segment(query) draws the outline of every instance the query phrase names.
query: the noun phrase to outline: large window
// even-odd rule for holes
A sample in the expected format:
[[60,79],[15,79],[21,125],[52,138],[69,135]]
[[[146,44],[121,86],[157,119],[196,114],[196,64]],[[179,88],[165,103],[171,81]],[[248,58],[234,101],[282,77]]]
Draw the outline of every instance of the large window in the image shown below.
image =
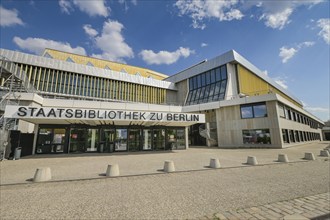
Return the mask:
[[271,140],[270,133],[269,129],[256,129],[252,130],[244,130],[242,131],[243,135],[243,143],[246,144],[271,144]]
[[255,103],[253,104],[245,105],[241,105],[241,116],[243,119],[248,118],[254,118],[267,117],[267,111],[266,104],[264,103]]
[[227,83],[227,72],[226,65],[221,66],[190,78],[189,79],[189,91],[188,96],[186,101],[186,105],[190,105],[215,101],[223,100],[225,96],[226,87]]

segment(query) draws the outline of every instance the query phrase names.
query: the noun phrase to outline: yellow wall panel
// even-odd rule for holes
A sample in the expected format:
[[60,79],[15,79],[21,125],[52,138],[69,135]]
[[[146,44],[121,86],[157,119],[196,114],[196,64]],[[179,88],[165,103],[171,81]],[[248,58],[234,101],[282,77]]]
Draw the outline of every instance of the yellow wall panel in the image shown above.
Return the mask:
[[250,96],[261,95],[267,94],[270,92],[272,92],[280,95],[289,101],[301,107],[303,107],[298,103],[288,96],[271,85],[267,82],[256,75],[244,67],[245,66],[238,65],[238,73],[240,92]]
[[167,77],[168,76],[145,68],[132,66],[115,62],[100,59],[96,58],[79,55],[51,49],[45,49],[44,54],[47,53],[55,59],[60,60],[66,61],[69,57],[76,63],[85,65],[89,62],[93,64],[95,68],[96,67],[104,69],[107,66],[112,70],[116,71],[121,72],[123,68],[128,74],[136,75],[134,74],[139,73],[142,77],[147,77],[151,76],[152,78],[161,80]]

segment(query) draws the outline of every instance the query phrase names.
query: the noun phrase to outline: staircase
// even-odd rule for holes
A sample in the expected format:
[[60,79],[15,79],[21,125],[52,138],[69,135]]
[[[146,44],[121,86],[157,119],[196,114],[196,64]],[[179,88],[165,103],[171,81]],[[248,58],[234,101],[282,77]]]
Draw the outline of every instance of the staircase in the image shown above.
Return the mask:
[[0,98],[1,96],[0,105],[0,160],[3,160],[5,155],[5,143],[7,142],[9,130],[17,130],[17,124],[18,120],[11,118],[4,118],[5,107],[8,105],[19,105],[20,94],[25,92],[32,93],[36,93],[37,91],[34,87],[29,81],[28,76],[25,71],[21,69],[18,65],[4,57],[0,55]]

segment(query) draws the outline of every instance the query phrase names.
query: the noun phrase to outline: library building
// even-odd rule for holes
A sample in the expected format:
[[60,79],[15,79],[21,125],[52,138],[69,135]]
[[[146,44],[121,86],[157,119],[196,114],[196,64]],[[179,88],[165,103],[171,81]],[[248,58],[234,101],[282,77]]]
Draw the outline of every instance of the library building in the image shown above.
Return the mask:
[[37,154],[65,154],[94,152],[106,153],[146,151],[162,151],[186,149],[191,146],[229,148],[285,148],[304,143],[322,140],[322,132],[323,122],[303,108],[302,102],[275,82],[233,49],[212,59],[203,61],[171,76],[148,69],[46,48],[42,56],[34,55],[0,48],[0,86],[1,100],[0,105],[1,151],[7,159],[19,147],[23,156]]

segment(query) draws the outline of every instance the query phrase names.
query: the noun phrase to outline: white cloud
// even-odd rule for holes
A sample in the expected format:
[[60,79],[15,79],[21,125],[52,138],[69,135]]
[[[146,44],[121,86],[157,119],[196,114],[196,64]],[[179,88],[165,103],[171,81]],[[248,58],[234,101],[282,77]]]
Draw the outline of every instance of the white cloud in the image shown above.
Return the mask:
[[201,43],[201,47],[207,47],[208,45],[209,44],[203,43]]
[[327,44],[330,44],[330,20],[329,18],[325,19],[325,18],[323,19],[319,19],[317,23],[318,23],[318,27],[321,28],[321,31],[317,34],[322,37]]
[[262,71],[263,74],[268,75],[268,71],[266,70]]
[[70,14],[70,11],[73,11],[73,8],[70,1],[68,0],[59,0],[59,4],[60,8],[63,13]]
[[277,84],[278,84],[285,89],[287,89],[288,88],[287,81],[284,79],[280,77],[278,77],[274,79]]
[[92,56],[104,59],[108,59],[112,61],[123,62],[125,62],[123,58],[133,58],[134,54],[132,48],[126,43],[124,38],[122,34],[122,30],[124,27],[122,24],[117,21],[107,20],[109,21],[104,22],[103,28],[101,34],[95,37],[94,41],[95,45],[98,49],[102,50],[102,54],[93,54]]
[[282,63],[285,63],[294,56],[297,52],[298,51],[294,48],[290,48],[282,47],[281,46],[279,55],[282,59]]
[[84,55],[86,55],[86,52],[84,48],[80,47],[73,48],[69,43],[65,42],[59,42],[47,39],[37,38],[32,38],[22,39],[19,37],[14,36],[13,40],[16,45],[22,49],[32,52],[39,55],[43,52],[45,48],[50,48],[63,51]]
[[0,7],[0,26],[4,27],[8,26],[19,25],[24,25],[23,21],[18,17],[18,11],[16,9],[12,9],[12,10],[4,8],[1,5]]
[[289,17],[292,13],[294,11],[290,8],[288,8],[283,11],[278,12],[270,14],[264,13],[260,18],[260,20],[266,20],[265,23],[265,25],[274,29],[278,28],[279,29],[281,30],[286,25],[290,23]]
[[162,64],[166,64],[168,65],[174,63],[181,57],[187,57],[194,53],[194,51],[187,48],[180,47],[180,48],[175,51],[171,52],[167,51],[160,51],[157,53],[151,50],[142,50],[140,53],[140,55],[145,62],[150,65],[150,64],[154,64],[158,65]]
[[274,29],[278,29],[280,30],[282,29],[291,22],[290,17],[293,13],[296,8],[304,5],[310,8],[313,6],[322,2],[322,0],[315,0],[293,1],[275,1],[261,0],[255,3],[246,3],[249,4],[253,4],[257,7],[261,9],[262,13],[262,14],[259,18],[259,20],[263,20],[266,26]]
[[59,4],[62,12],[69,14],[70,14],[70,11],[73,11],[73,5],[79,8],[79,10],[86,13],[90,16],[101,16],[105,17],[109,16],[110,8],[106,6],[106,1],[104,0],[59,0]]
[[289,48],[285,47],[282,47],[281,46],[279,55],[282,59],[282,63],[285,63],[290,59],[301,49],[305,47],[310,47],[314,45],[316,43],[314,42],[308,41],[298,44],[295,48],[293,47]]
[[238,20],[242,19],[244,15],[243,15],[239,9],[232,8],[238,4],[238,0],[222,1],[208,0],[203,1],[193,0],[178,0],[174,5],[179,9],[179,15],[181,16],[185,15],[189,16],[192,20],[192,26],[195,28],[203,29],[207,26],[203,23],[205,19],[214,18],[218,19],[220,21],[225,21]]
[[83,27],[84,30],[87,35],[91,37],[94,37],[99,34],[98,33],[95,29],[92,28],[90,24],[85,24]]

